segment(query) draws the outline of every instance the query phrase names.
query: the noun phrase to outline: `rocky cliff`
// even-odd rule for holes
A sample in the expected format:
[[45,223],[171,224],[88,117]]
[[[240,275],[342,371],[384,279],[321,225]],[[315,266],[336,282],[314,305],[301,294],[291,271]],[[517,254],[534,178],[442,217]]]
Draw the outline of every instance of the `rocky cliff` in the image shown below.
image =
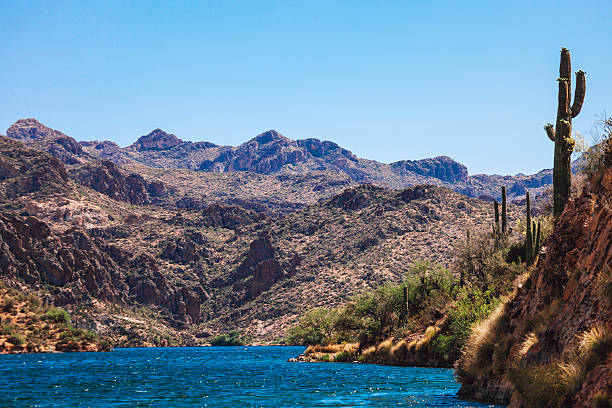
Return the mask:
[[541,252],[537,266],[512,298],[474,334],[457,370],[462,383],[461,396],[510,404],[511,407],[575,407],[608,406],[612,393],[612,366],[610,356],[612,349],[612,274],[612,168],[607,168],[596,174],[580,196],[570,201],[564,212],[555,225],[554,233]]

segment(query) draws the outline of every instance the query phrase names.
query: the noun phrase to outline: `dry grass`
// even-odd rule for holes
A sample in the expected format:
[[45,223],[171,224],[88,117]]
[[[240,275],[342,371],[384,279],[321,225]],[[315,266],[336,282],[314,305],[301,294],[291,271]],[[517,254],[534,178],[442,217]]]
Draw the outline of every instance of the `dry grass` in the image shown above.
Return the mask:
[[[582,385],[589,371],[599,364],[605,362],[612,350],[612,334],[606,327],[596,326],[579,335],[576,348],[565,361],[559,361],[540,366],[527,366],[516,363],[508,369],[508,377],[519,393],[523,402],[536,408],[557,407],[567,405]],[[533,338],[530,334],[525,340],[522,347],[528,349],[531,345]]]
[[526,355],[529,350],[533,345],[537,344],[539,340],[535,332],[530,332],[530,333],[526,335],[522,343],[521,343],[517,353],[516,358],[519,359]]
[[501,331],[499,329],[503,321],[506,317],[508,303],[501,303],[489,317],[474,327],[472,333],[467,341],[462,355],[457,364],[457,374],[459,378],[466,382],[475,378],[483,372],[491,369],[494,351],[496,342]]
[[344,343],[340,344],[318,345],[312,345],[308,346],[304,353],[307,356],[315,360],[328,362],[326,361],[345,362],[355,360],[358,348],[359,348],[359,343]]
[[421,352],[429,348],[433,339],[434,339],[436,335],[440,332],[440,328],[432,326],[428,326],[426,330],[424,335],[416,344],[415,348],[417,352]]
[[610,353],[612,352],[612,332],[606,327],[600,326],[596,326],[586,331],[579,336],[580,341],[578,349],[587,370],[589,370],[605,361]]

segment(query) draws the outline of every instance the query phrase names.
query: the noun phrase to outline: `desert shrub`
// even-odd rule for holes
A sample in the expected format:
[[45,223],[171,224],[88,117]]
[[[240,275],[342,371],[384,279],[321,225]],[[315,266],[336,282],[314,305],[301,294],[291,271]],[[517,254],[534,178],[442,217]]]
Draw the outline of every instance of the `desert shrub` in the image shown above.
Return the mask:
[[507,251],[505,260],[509,263],[521,263],[525,262],[526,249],[525,248],[525,243],[526,242],[522,241],[512,243],[509,247]]
[[52,321],[61,324],[65,325],[67,327],[71,327],[71,318],[69,313],[64,310],[56,308],[51,307],[46,311],[42,317],[42,319]]
[[297,325],[289,330],[287,340],[290,344],[303,344],[307,345],[322,344],[328,344],[331,340],[335,330],[338,320],[338,311],[334,309],[318,308],[309,311],[302,317]]
[[491,314],[499,304],[499,300],[495,297],[493,292],[489,290],[483,292],[475,288],[464,288],[460,293],[453,309],[450,314],[450,326],[449,330],[454,337],[453,340],[455,346],[460,348],[465,342],[469,336],[474,325],[491,315]]
[[600,326],[596,326],[580,335],[579,352],[582,358],[581,359],[587,371],[591,369],[605,361],[607,357],[612,351],[612,333],[606,328]]
[[321,360],[321,361],[325,362],[329,362],[330,360],[330,355],[328,354],[323,354],[323,356],[322,354],[320,358]]
[[559,407],[569,395],[575,394],[582,381],[583,374],[578,366],[574,365],[569,365],[549,364],[544,366],[534,367],[515,366],[508,369],[508,378],[515,387],[524,403],[528,406],[536,408],[542,408]]
[[435,266],[425,262],[421,262],[413,265],[405,280],[399,284],[383,285],[353,298],[340,313],[337,328],[344,333],[349,332],[362,343],[366,344],[389,335],[403,323],[400,319],[402,312],[403,290],[405,286],[407,294],[407,310],[408,316],[416,317],[425,314],[432,314],[436,309],[444,307],[453,297],[457,290],[458,284],[457,278],[445,268]]
[[337,353],[334,357],[334,361],[337,362],[348,362],[353,361],[353,356],[351,353],[344,351]]
[[596,128],[594,131],[593,146],[586,151],[579,159],[579,164],[581,172],[590,178],[600,171],[605,167],[612,165],[612,117],[606,119],[604,115],[596,124]]
[[468,332],[469,336],[466,342],[460,359],[457,364],[457,368],[456,372],[459,379],[463,382],[470,382],[480,374],[485,371],[490,370],[498,337],[503,331],[503,327],[508,323],[507,308],[507,303],[501,303],[487,318],[476,325]]
[[37,342],[28,341],[27,348],[26,348],[28,352],[32,353],[34,352],[38,352],[40,349],[40,344],[36,343]]
[[3,310],[6,312],[11,312],[15,309],[16,305],[16,300],[13,298],[6,298],[3,303]]
[[437,357],[444,361],[448,362],[456,360],[459,356],[459,348],[455,344],[455,339],[450,335],[441,334],[435,337],[431,343],[432,349],[432,354]]
[[8,325],[3,325],[5,326],[0,326],[0,335],[8,335],[12,334],[13,330],[12,326]]
[[20,346],[24,344],[25,342],[25,338],[23,335],[19,334],[13,334],[9,336],[6,341],[16,346]]
[[[413,265],[407,278],[401,286],[406,286],[407,290],[408,314],[416,314],[423,310],[424,305],[430,304],[432,299],[438,301],[442,297],[450,296],[454,293],[459,283],[455,275],[445,268],[433,266],[427,262],[418,262]],[[444,302],[435,302],[444,304]]]
[[214,337],[210,343],[214,346],[241,346],[245,344],[243,340],[239,337],[239,332],[235,331],[232,331],[227,334],[220,334]]
[[107,340],[102,340],[99,342],[100,350],[105,351],[111,351],[112,349],[112,344]]
[[37,308],[41,306],[41,302],[40,298],[36,295],[32,293],[27,295],[26,299],[28,303],[31,307]]

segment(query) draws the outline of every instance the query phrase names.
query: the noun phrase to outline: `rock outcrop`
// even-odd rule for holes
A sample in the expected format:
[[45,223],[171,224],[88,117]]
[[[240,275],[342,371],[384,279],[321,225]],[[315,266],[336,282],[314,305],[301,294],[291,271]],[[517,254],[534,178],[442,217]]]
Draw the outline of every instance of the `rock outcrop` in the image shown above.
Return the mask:
[[83,150],[81,144],[74,139],[57,130],[47,127],[36,120],[31,118],[29,119],[21,119],[12,125],[7,130],[7,136],[13,139],[15,139],[49,153],[66,164],[76,164],[82,162],[84,158],[88,156]]
[[459,182],[465,182],[468,178],[468,171],[466,166],[457,162],[446,156],[440,156],[434,158],[418,160],[405,160],[392,163],[390,168],[399,173],[412,172],[424,176],[432,177],[452,183]]
[[[553,371],[554,364],[571,362],[577,347],[577,339],[584,333],[598,327],[610,330],[612,326],[612,298],[602,288],[612,286],[612,248],[612,168],[608,168],[592,179],[590,189],[585,188],[580,196],[570,201],[565,210],[555,225],[554,233],[540,254],[538,265],[508,304],[498,333],[492,334],[495,344],[517,357],[514,367],[523,367],[529,372],[540,370]],[[512,366],[501,369],[504,356],[501,349],[493,354],[495,369],[485,370],[480,376],[460,375],[462,382],[461,397],[493,400],[502,403],[508,403],[515,408],[526,407],[530,404],[506,377]],[[604,354],[594,367],[586,367],[585,377],[581,379],[577,394],[567,396],[563,406],[583,407],[592,406],[595,394],[603,392],[610,396],[610,361]],[[463,371],[466,363],[460,360],[459,366]],[[527,389],[538,385],[526,384]]]
[[137,150],[166,150],[174,147],[184,142],[173,134],[169,134],[158,128],[146,135],[140,137],[130,148]]
[[245,293],[245,300],[253,299],[271,287],[274,283],[288,275],[283,268],[276,257],[276,252],[271,243],[269,233],[263,232],[260,236],[251,242],[250,247],[243,262],[239,267],[235,276],[239,278],[249,277],[244,283]]
[[151,196],[159,196],[164,194],[165,190],[164,184],[158,181],[147,183],[142,176],[135,174],[124,176],[119,169],[113,162],[107,160],[103,160],[98,163],[90,162],[86,164],[72,168],[69,172],[70,177],[80,184],[90,188],[108,196],[113,199],[139,205],[152,204]]
[[0,135],[0,194],[4,194],[6,198],[13,199],[32,193],[61,193],[69,190],[67,173],[64,164],[49,154],[27,147],[20,143]]

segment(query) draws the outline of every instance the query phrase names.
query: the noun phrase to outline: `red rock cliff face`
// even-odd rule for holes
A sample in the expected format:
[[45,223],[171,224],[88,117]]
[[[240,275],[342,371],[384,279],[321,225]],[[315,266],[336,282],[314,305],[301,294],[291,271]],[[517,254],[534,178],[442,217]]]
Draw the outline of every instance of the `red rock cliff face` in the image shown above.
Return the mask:
[[125,304],[138,303],[161,306],[172,312],[175,324],[180,326],[200,322],[200,306],[206,296],[204,290],[198,285],[190,288],[173,286],[159,271],[156,260],[146,255],[136,256],[116,246],[107,244],[101,238],[93,238],[81,230],[74,228],[60,234],[54,233],[46,223],[34,217],[23,217],[0,212],[0,278],[19,279],[31,285],[49,284],[55,287],[53,298],[55,305],[76,304],[92,298]]
[[[509,304],[507,310],[508,324],[503,335],[512,342],[506,346],[510,353],[516,352],[524,341],[525,324],[546,310],[552,311],[545,328],[536,342],[519,358],[518,364],[527,367],[540,367],[550,363],[566,360],[576,347],[578,336],[596,326],[610,328],[612,324],[612,306],[600,293],[600,282],[604,275],[609,275],[612,267],[612,168],[608,168],[605,172],[594,179],[589,190],[585,189],[579,197],[571,201],[556,224],[554,233],[541,254],[537,267]],[[529,406],[509,382],[504,379],[504,375],[490,373],[468,381],[464,379],[460,393],[463,397],[483,399],[504,403],[516,408]],[[609,354],[607,363],[600,364],[588,372],[577,394],[562,406],[591,407],[596,393],[602,392],[612,396],[612,361]]]

